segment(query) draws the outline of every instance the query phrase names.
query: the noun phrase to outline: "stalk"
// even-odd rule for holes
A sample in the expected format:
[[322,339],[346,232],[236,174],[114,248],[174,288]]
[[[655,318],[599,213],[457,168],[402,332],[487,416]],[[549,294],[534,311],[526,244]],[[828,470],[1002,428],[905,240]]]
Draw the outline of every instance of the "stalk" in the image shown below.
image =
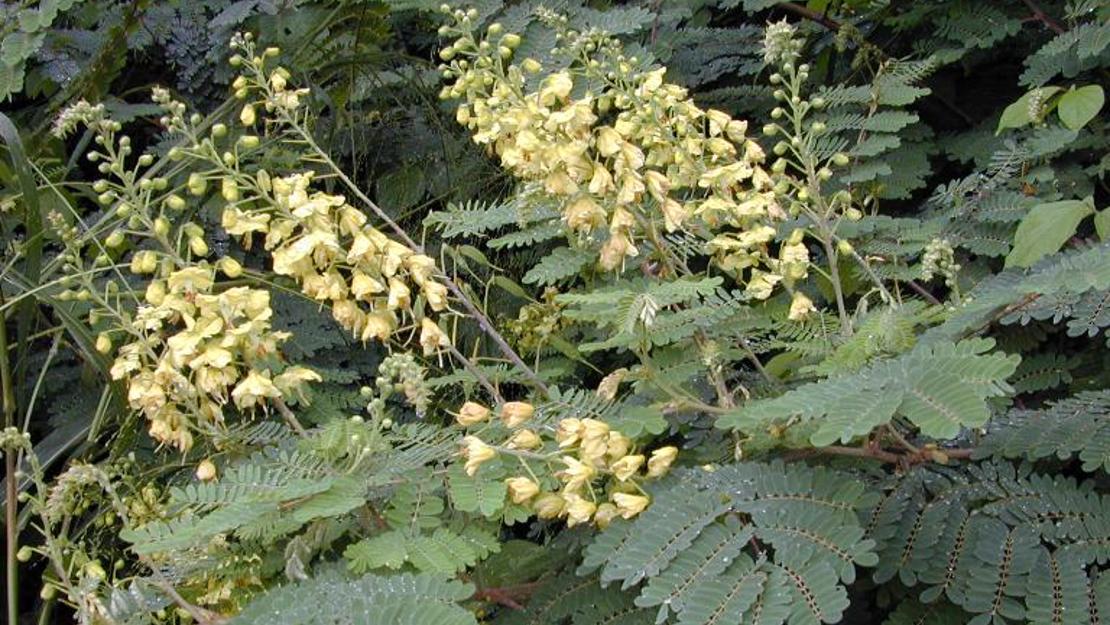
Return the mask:
[[[18,547],[18,505],[16,452],[10,449],[5,454],[6,500],[5,498],[6,566],[7,622],[14,624],[18,622],[18,562],[17,557]],[[5,428],[15,426],[15,402],[9,358],[8,340],[6,326],[6,316],[0,315],[0,387],[2,387],[2,403]],[[0,293],[0,302],[4,299]]]

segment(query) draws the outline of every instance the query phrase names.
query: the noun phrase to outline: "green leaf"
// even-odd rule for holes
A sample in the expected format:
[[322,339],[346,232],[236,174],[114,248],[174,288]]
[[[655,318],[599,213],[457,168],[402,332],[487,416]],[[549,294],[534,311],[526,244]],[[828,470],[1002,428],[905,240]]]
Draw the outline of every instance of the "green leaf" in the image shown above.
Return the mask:
[[1029,267],[1042,258],[1059,250],[1075,232],[1081,220],[1093,211],[1091,200],[1068,200],[1041,204],[1033,207],[1019,225],[1015,236],[1013,248],[1005,261],[1005,267]]
[[1089,85],[1067,92],[1060,97],[1058,104],[1058,113],[1062,122],[1070,129],[1077,130],[1083,127],[1095,117],[1104,105],[1105,98],[1103,88],[1098,85]]
[[1105,241],[1110,240],[1110,209],[1106,209],[1097,212],[1094,218],[1094,225],[1100,240]]
[[[1032,89],[1016,101],[1005,108],[1000,118],[996,134],[1000,134],[1004,129],[1013,128],[1020,128],[1040,119],[1045,111],[1040,108],[1048,98],[1062,89],[1056,86]],[[1033,117],[1036,112],[1037,118]]]
[[387,567],[393,569],[399,569],[407,561],[406,542],[407,537],[401,531],[391,531],[383,534],[362,540],[347,547],[343,554],[344,558],[348,561],[348,569],[356,573],[364,573],[376,568]]
[[464,512],[480,512],[483,516],[490,518],[500,513],[504,505],[507,489],[505,483],[500,480],[491,480],[481,475],[467,476],[461,465],[455,463],[449,471],[447,477],[448,488],[452,503],[455,509]]
[[379,203],[387,210],[402,210],[412,207],[423,198],[426,192],[426,181],[420,169],[410,164],[380,177],[377,183],[377,194]]

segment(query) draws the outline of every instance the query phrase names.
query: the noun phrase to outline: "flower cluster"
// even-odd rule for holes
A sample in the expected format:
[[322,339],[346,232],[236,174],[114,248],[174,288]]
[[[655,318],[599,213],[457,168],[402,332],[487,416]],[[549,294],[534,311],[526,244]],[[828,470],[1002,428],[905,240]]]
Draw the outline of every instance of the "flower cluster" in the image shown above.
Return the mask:
[[[393,240],[368,223],[366,214],[347,203],[343,196],[331,195],[311,189],[312,172],[271,179],[259,175],[259,189],[270,202],[244,210],[234,201],[223,210],[222,225],[229,234],[240,236],[248,246],[253,234],[265,235],[265,248],[271,251],[274,273],[292,277],[300,284],[303,292],[315,300],[330,303],[334,317],[341,325],[362,340],[387,341],[399,327],[401,314],[414,311],[414,300],[418,295],[433,312],[445,311],[448,305],[447,287],[436,278],[435,260]],[[448,337],[430,317],[420,315],[420,340],[425,354],[432,354],[448,344]]]
[[620,269],[627,258],[638,255],[638,240],[657,236],[659,231],[699,227],[715,235],[709,249],[721,267],[749,284],[752,297],[768,298],[785,265],[808,262],[794,251],[782,258],[769,250],[777,232],[772,223],[787,216],[776,202],[771,175],[760,166],[765,156],[758,143],[746,136],[747,124],[719,110],[704,110],[695,105],[685,89],[664,80],[665,68],[645,69],[636,57],[625,57],[618,41],[602,32],[578,33],[565,27],[566,18],[550,14],[543,16],[560,30],[560,54],[570,59],[570,67],[539,77],[544,68],[533,58],[512,62],[519,37],[493,23],[480,41],[474,35],[473,15],[455,12],[456,25],[442,28],[441,34],[458,36],[442,53],[444,76],[454,81],[444,88],[442,97],[465,100],[457,108],[457,120],[472,130],[474,142],[488,146],[514,175],[561,200],[564,223],[581,237],[603,234],[599,263],[604,270]]
[[110,372],[113,379],[126,381],[128,404],[149,419],[151,437],[184,451],[193,445],[193,431],[202,425],[223,423],[223,406],[230,401],[240,410],[250,410],[276,399],[302,400],[305,383],[320,380],[319,375],[305,367],[289,366],[275,376],[270,368],[278,362],[278,347],[290,335],[271,330],[270,292],[241,286],[214,292],[214,269],[203,264],[171,271],[166,277],[153,279],[146,288],[145,303],[138,308],[128,329],[135,339],[121,346]]
[[[187,186],[194,195],[206,195],[210,183],[215,183],[225,203],[221,219],[224,230],[250,248],[255,237],[261,237],[266,250],[271,251],[274,273],[293,278],[309,298],[330,304],[334,318],[357,338],[386,342],[403,328],[406,315],[419,327],[419,341],[428,356],[451,344],[447,335],[424,308],[437,313],[448,309],[448,291],[432,258],[392,239],[370,223],[367,214],[347,202],[346,198],[313,188],[313,171],[277,177],[260,168],[249,168],[246,157],[259,145],[259,137],[247,133],[225,149],[213,143],[228,131],[217,123],[210,137],[174,154],[208,161],[218,168],[212,175],[192,174]],[[271,68],[267,61],[279,53],[275,47],[256,54],[252,39],[244,34],[231,44],[239,52],[230,60],[243,71],[233,83],[235,97],[245,101],[237,119],[248,133],[261,124],[269,129],[294,122],[307,90],[288,87],[289,72],[280,66]],[[187,135],[193,132],[176,102],[165,102],[167,127]]]
[[955,261],[953,246],[947,239],[933,239],[926,245],[921,262],[921,276],[924,281],[929,281],[936,277],[943,277],[946,285],[950,288],[954,289],[958,288],[958,273],[962,266]]
[[[592,521],[603,528],[618,516],[628,520],[643,511],[650,503],[650,498],[639,484],[641,480],[659,478],[666,474],[677,456],[677,448],[670,446],[655,449],[648,455],[637,449],[634,442],[602,421],[590,418],[568,418],[560,420],[552,435],[545,439],[546,429],[525,427],[535,414],[534,406],[524,402],[507,402],[498,408],[500,427],[493,431],[507,434],[502,445],[490,445],[481,436],[485,429],[466,435],[462,440],[466,474],[475,475],[483,464],[501,455],[516,457],[526,474],[505,479],[508,495],[514,504],[526,506],[542,519],[565,518],[570,526]],[[456,415],[457,424],[467,428],[482,426],[492,420],[493,410],[474,402],[465,402]]]

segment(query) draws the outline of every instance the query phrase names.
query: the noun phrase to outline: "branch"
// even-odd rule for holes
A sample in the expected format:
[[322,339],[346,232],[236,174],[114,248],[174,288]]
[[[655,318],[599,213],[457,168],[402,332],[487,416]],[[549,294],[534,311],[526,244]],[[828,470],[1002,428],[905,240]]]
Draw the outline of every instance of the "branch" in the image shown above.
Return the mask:
[[1063,34],[1067,31],[1061,25],[1052,18],[1046,14],[1034,0],[1023,0],[1024,4],[1031,10],[1035,19],[1041,22],[1052,31],[1058,34]]
[[936,462],[943,465],[950,460],[965,460],[970,459],[974,452],[975,448],[955,448],[949,449],[933,447],[925,447],[915,452],[896,453],[884,450],[875,443],[859,447],[831,446],[814,449],[813,451],[826,454],[878,460],[880,462],[908,467],[929,462]]
[[472,599],[480,601],[489,601],[516,610],[523,610],[525,607],[515,600],[522,595],[529,595],[537,589],[541,584],[539,581],[510,586],[482,588],[477,590]]
[[826,28],[833,31],[838,31],[841,27],[840,23],[830,18],[825,14],[814,10],[794,2],[784,2],[777,5],[778,7],[820,24]]

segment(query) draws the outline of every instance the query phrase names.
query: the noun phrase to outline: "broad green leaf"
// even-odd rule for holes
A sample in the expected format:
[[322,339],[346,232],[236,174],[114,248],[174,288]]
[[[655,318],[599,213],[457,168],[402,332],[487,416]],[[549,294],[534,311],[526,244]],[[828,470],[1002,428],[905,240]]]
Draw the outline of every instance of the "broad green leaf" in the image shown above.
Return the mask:
[[1094,218],[1094,225],[1100,240],[1105,241],[1110,240],[1110,207],[1097,212]]
[[1075,232],[1081,220],[1093,211],[1093,207],[1089,200],[1068,200],[1041,204],[1033,207],[1019,225],[1016,233],[1013,247],[1005,262],[1005,267],[1029,267],[1043,257],[1058,251]]
[[999,122],[996,135],[1009,128],[1019,128],[1030,124],[1040,119],[1048,109],[1043,107],[1045,101],[1053,95],[1062,89],[1056,86],[1049,86],[1031,90],[1003,110]]
[[379,204],[388,211],[397,211],[412,207],[423,198],[426,192],[426,181],[420,169],[414,166],[408,165],[382,176],[377,182],[377,191]]
[[1058,113],[1062,122],[1070,129],[1077,130],[1083,127],[1095,117],[1104,105],[1105,98],[1103,88],[1098,85],[1089,85],[1067,92],[1061,96],[1058,103]]

